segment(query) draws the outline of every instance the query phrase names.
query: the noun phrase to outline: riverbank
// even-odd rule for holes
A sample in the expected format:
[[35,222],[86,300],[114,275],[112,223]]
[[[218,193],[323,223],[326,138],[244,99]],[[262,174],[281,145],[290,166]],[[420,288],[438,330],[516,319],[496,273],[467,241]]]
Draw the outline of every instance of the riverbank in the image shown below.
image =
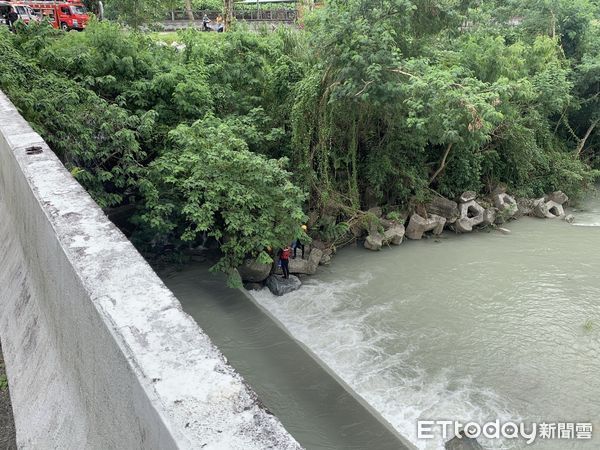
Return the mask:
[[[485,230],[497,230],[505,234],[511,233],[503,225],[512,220],[527,216],[543,219],[564,220],[571,224],[575,219],[574,215],[564,212],[570,198],[560,190],[535,199],[521,198],[517,199],[507,193],[505,189],[497,188],[489,196],[479,197],[476,192],[466,191],[455,201],[436,195],[427,203],[414,207],[410,213],[399,213],[396,209],[384,214],[382,207],[373,207],[366,211],[358,211],[345,222],[337,224],[347,231],[335,240],[327,242],[314,238],[311,242],[289,261],[289,272],[297,276],[314,275],[319,267],[328,265],[337,250],[352,243],[373,251],[381,251],[384,247],[401,245],[405,240],[419,240],[433,236],[439,236],[446,230],[459,234],[463,234]],[[248,290],[259,290],[266,285],[273,294],[280,296],[301,288],[301,281],[295,276],[288,280],[280,278],[282,272],[277,257],[272,264],[261,263],[256,260],[249,259],[237,269]],[[315,223],[309,223],[310,228]]]

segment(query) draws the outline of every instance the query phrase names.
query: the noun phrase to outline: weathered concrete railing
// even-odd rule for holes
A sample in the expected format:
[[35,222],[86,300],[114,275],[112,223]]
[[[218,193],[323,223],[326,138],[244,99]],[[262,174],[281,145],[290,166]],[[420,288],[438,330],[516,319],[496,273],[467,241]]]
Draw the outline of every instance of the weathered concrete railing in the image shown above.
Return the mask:
[[10,386],[19,446],[29,448],[240,448],[297,448],[298,444],[285,430],[277,419],[260,407],[255,395],[191,318],[181,310],[180,304],[131,245],[63,166],[39,135],[34,132],[0,91],[0,331]]

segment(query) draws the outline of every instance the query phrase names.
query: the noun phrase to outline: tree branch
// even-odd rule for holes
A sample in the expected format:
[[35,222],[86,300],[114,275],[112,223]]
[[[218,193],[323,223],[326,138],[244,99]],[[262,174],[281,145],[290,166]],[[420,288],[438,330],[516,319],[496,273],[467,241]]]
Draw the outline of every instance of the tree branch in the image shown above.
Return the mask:
[[446,161],[449,154],[453,146],[453,143],[450,143],[447,147],[444,154],[439,167],[435,173],[434,173],[429,182],[429,185],[433,184],[432,183],[436,178],[444,169],[446,165]]
[[374,80],[369,80],[371,81],[366,82],[363,80],[361,80],[365,83],[363,88],[357,93],[356,92],[355,97],[357,97],[364,93],[368,86],[374,82]]
[[600,121],[600,119],[598,119],[593,122],[592,123],[586,132],[583,138],[580,140],[576,150],[576,156],[579,157],[583,150],[587,140],[593,131],[596,126]]
[[389,69],[389,71],[407,76],[410,78],[420,78],[415,75],[408,72],[406,72],[400,69]]

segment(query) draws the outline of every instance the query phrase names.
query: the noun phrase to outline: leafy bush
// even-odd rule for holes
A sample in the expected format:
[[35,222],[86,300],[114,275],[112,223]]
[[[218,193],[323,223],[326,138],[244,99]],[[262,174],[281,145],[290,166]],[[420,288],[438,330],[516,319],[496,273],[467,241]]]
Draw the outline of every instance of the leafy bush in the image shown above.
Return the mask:
[[204,233],[217,240],[224,255],[216,268],[228,272],[232,267],[237,267],[249,256],[272,262],[266,253],[269,247],[282,247],[290,241],[290,230],[298,229],[298,224],[305,220],[305,215],[299,206],[304,199],[302,191],[290,182],[291,173],[284,171],[285,161],[268,159],[249,151],[246,142],[237,137],[228,123],[210,115],[190,126],[181,125],[169,134],[171,147],[150,164],[147,178],[140,183],[144,204],[144,212],[140,217],[140,221],[159,234],[166,234],[179,241],[191,242]]

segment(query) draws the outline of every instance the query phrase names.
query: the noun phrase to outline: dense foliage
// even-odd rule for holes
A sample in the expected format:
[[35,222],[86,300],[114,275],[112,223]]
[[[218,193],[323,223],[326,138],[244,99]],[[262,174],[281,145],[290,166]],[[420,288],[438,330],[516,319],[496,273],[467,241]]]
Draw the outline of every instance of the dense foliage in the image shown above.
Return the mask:
[[303,23],[304,31],[282,30],[268,34],[239,31],[222,34],[185,31],[178,38],[186,47],[181,52],[147,35],[106,23],[93,23],[85,33],[61,33],[44,26],[22,27],[16,35],[0,29],[0,86],[56,151],[71,171],[104,208],[133,205],[137,211],[129,222],[133,240],[145,251],[166,242],[182,249],[208,237],[218,240],[224,256],[216,268],[228,272],[248,257],[269,261],[268,249],[281,246],[301,233],[299,225],[310,215],[310,231],[330,241],[349,231],[347,222],[358,210],[378,205],[389,211],[406,211],[427,201],[434,191],[451,199],[467,189],[486,193],[501,185],[520,196],[537,196],[559,188],[576,198],[596,178],[600,151],[600,39],[597,4],[588,0],[485,1],[449,0],[330,0]]
[[[281,61],[286,39],[284,35],[264,37],[244,33],[232,34],[225,40],[216,35],[205,38],[194,32],[182,37],[189,44],[184,54],[157,43],[144,34],[125,31],[117,26],[106,22],[93,24],[85,33],[62,33],[45,26],[24,28],[15,36],[0,28],[0,50],[5,57],[0,60],[0,86],[54,149],[74,175],[104,208],[130,204],[137,206],[132,238],[145,252],[165,243],[179,247],[195,245],[207,236],[219,241],[223,256],[216,268],[229,272],[249,256],[269,261],[266,249],[285,245],[297,232],[305,218],[301,206],[306,195],[292,183],[282,149],[286,147],[286,118],[277,93],[299,78],[291,61]],[[222,54],[236,55],[225,65]],[[272,117],[265,111],[281,112],[281,117]]]
[[[224,0],[104,0],[106,16],[111,19],[117,20],[135,27],[163,20],[169,17],[172,12],[185,12],[185,17],[189,17],[189,12],[192,11],[197,21],[202,17],[202,13],[209,12],[213,14],[224,13]],[[295,5],[287,3],[262,3],[258,6],[254,4],[246,4],[241,2],[234,5],[235,11],[247,11],[287,9],[294,9]],[[98,0],[84,0],[90,11],[98,12]]]
[[[493,8],[492,2],[480,2],[486,8],[468,8],[469,2],[443,2],[390,0],[374,3],[365,0],[333,1],[308,24],[313,31],[309,37],[316,53],[316,62],[299,85],[293,115],[297,160],[304,161],[311,155],[309,174],[318,193],[327,192],[326,200],[337,199],[339,208],[349,202],[356,206],[367,203],[400,204],[425,201],[432,189],[445,196],[454,197],[464,190],[488,190],[503,182],[516,194],[532,196],[560,187],[576,195],[593,174],[574,154],[585,127],[585,119],[580,116],[577,131],[569,124],[577,109],[598,91],[598,77],[588,77],[584,96],[575,89],[582,67],[577,59],[568,59],[560,31],[548,36],[545,23],[536,28],[527,21],[521,26],[509,25],[509,18],[495,17],[490,13],[505,11]],[[587,27],[579,26],[580,32],[590,31],[576,40],[574,33],[564,32],[574,54],[585,55],[586,41],[599,41],[589,20],[593,5],[586,3],[581,12],[581,20],[587,20]],[[594,154],[592,143],[588,142],[587,152],[579,155],[588,158]],[[532,5],[531,11],[522,11],[523,17],[541,13]],[[327,209],[333,207],[330,202],[320,206]],[[315,201],[323,201],[322,193]]]

